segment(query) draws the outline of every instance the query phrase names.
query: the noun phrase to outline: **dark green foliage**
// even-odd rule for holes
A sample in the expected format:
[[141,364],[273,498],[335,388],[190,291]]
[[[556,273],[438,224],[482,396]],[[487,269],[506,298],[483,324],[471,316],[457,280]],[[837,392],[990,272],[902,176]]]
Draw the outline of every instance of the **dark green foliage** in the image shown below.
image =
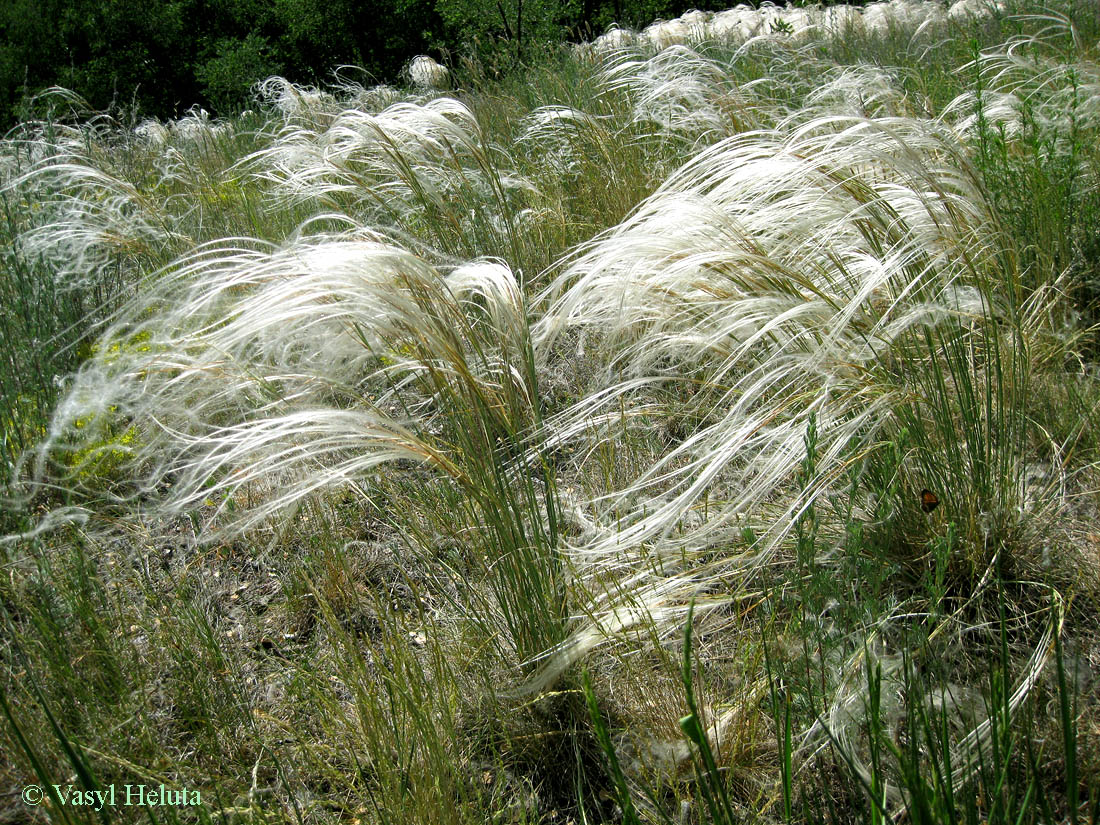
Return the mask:
[[272,3],[222,0],[13,0],[0,5],[0,129],[6,130],[22,118],[33,116],[26,104],[37,92],[54,85],[74,90],[97,111],[129,112],[131,116],[175,117],[197,104],[225,116],[247,107],[253,83],[278,73],[295,82],[314,84],[328,80],[339,66],[360,66],[369,82],[396,82],[406,61],[420,53],[476,56],[491,68],[505,69],[532,56],[536,46],[597,35],[613,22],[641,27],[656,19],[673,17],[691,7],[719,10],[730,3],[673,0],[383,0],[371,4],[346,0],[276,0]]
[[203,86],[204,95],[218,112],[244,108],[248,102],[251,86],[255,78],[276,74],[280,70],[272,55],[272,50],[265,37],[250,32],[244,39],[225,38],[218,41],[215,47],[216,56],[196,68],[196,74]]
[[193,67],[197,43],[191,23],[200,13],[199,3],[189,0],[140,0],[108,3],[79,0],[36,2],[17,0],[0,8],[0,122],[9,127],[20,114],[20,101],[47,86],[59,85],[78,90],[96,109],[118,108],[133,105],[152,113],[168,113],[192,105],[198,94]]

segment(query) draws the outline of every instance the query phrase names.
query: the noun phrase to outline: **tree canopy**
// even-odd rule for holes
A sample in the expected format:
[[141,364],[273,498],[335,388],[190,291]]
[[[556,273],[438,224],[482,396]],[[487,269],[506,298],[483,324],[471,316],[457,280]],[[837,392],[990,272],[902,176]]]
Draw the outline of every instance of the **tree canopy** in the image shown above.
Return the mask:
[[5,129],[29,114],[26,103],[45,87],[62,86],[75,91],[95,109],[166,118],[176,116],[197,104],[222,115],[247,107],[253,83],[276,73],[298,83],[323,83],[339,65],[359,66],[376,82],[394,82],[411,56],[424,53],[439,57],[467,54],[489,59],[492,66],[507,66],[524,59],[524,52],[536,43],[588,38],[614,22],[637,27],[658,18],[675,16],[690,7],[721,8],[730,4],[665,0],[378,0],[369,4],[352,0],[10,0],[0,5],[0,123]]

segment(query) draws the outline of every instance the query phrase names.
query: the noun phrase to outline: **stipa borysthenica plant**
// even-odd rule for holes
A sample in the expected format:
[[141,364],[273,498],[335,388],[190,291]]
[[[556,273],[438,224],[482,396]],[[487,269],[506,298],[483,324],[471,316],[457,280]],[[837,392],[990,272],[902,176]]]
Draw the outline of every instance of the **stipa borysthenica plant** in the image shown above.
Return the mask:
[[1100,88],[1094,49],[1075,23],[1060,13],[1025,18],[1041,29],[1035,34],[1017,35],[998,47],[974,50],[973,60],[961,70],[973,76],[973,88],[955,98],[946,110],[974,148],[987,190],[1011,232],[1020,240],[1024,268],[1042,278],[1049,271],[1065,271],[1067,288],[1076,308],[1095,317],[1094,263],[1097,240],[1094,228],[1098,205],[1095,183],[1100,166],[1095,149]]
[[[840,523],[826,517],[831,501],[855,479],[854,517],[888,533],[882,540],[891,563],[906,567],[925,558],[925,544],[945,523],[928,519],[917,506],[921,487],[935,487],[959,532],[948,562],[950,580],[972,589],[1002,551],[1025,569],[1038,563],[1035,537],[1058,504],[1059,450],[1031,417],[1030,356],[1045,330],[1048,291],[1024,292],[1013,253],[954,132],[938,123],[915,119],[831,117],[773,132],[748,133],[719,143],[682,168],[631,217],[580,252],[547,294],[553,305],[536,330],[537,347],[548,354],[564,329],[582,328],[622,377],[550,422],[549,432],[564,438],[584,432],[587,420],[612,405],[624,408],[623,424],[680,418],[691,422],[638,478],[589,504],[599,523],[596,536],[569,549],[581,582],[590,582],[589,622],[552,658],[551,675],[606,638],[619,636],[637,624],[669,628],[697,596],[718,604],[805,550],[816,565],[835,565]],[[684,388],[675,407],[659,409],[654,386]],[[813,472],[799,481],[808,431],[813,431]],[[1037,464],[1047,469],[1037,483],[1029,483],[1028,469]],[[813,521],[813,542],[802,540],[807,517]]]
[[51,424],[51,438],[37,454],[38,476],[46,478],[51,462],[60,467],[72,491],[84,487],[93,498],[104,492],[104,478],[95,470],[104,427],[125,428],[130,438],[106,442],[118,464],[112,497],[123,509],[168,483],[170,490],[157,509],[166,516],[192,513],[208,502],[216,507],[212,519],[226,529],[245,530],[321,490],[347,485],[370,493],[372,475],[385,467],[424,468],[461,491],[459,521],[472,527],[467,539],[482,550],[497,600],[478,614],[505,623],[504,641],[523,661],[561,640],[565,596],[556,558],[557,532],[553,479],[538,475],[531,440],[540,433],[539,399],[522,292],[508,268],[496,262],[471,263],[444,276],[423,260],[360,230],[357,237],[309,237],[278,247],[248,242],[207,246],[179,262],[106,332]]
[[152,171],[140,162],[123,166],[115,157],[125,153],[126,138],[109,119],[100,118],[80,127],[49,123],[25,125],[26,134],[15,143],[26,148],[26,161],[5,182],[5,193],[34,206],[21,209],[31,223],[20,231],[18,246],[23,256],[50,269],[59,283],[69,288],[83,288],[103,273],[121,269],[121,277],[131,281],[139,275],[147,259],[155,260],[178,239],[174,217],[142,178]]
[[[147,120],[130,132],[103,115],[79,126],[49,120],[23,125],[6,147],[3,188],[11,244],[4,287],[11,293],[5,303],[16,311],[6,332],[12,368],[4,374],[7,417],[4,440],[8,474],[35,433],[40,433],[56,393],[54,382],[98,348],[87,337],[118,306],[117,298],[181,251],[205,240],[245,232],[255,237],[281,239],[292,233],[307,212],[278,211],[263,203],[259,186],[236,168],[240,156],[269,140],[242,121],[235,126],[212,120],[199,109],[166,125]],[[87,109],[78,98],[61,90],[51,90],[36,99],[41,107],[61,103],[78,112]],[[112,441],[129,431],[105,432],[92,426],[104,439],[88,452],[110,458]],[[23,337],[38,344],[25,350],[17,344]],[[263,125],[265,116],[252,116],[251,125]],[[85,424],[103,424],[92,415]]]
[[[159,210],[130,183],[105,167],[108,154],[101,145],[112,123],[99,116],[81,127],[51,120],[25,124],[4,143],[0,177],[5,249],[0,267],[0,298],[5,308],[0,318],[4,355],[0,378],[0,408],[4,419],[0,427],[0,469],[5,487],[20,456],[43,432],[58,393],[57,379],[74,368],[91,346],[89,337],[115,306],[136,268],[134,262],[163,240],[164,224]],[[55,90],[40,96],[38,102],[81,106],[74,95]]]
[[524,219],[522,195],[533,187],[509,170],[501,151],[487,142],[473,113],[460,101],[443,96],[423,103],[400,101],[376,113],[349,107],[319,126],[291,118],[270,145],[247,159],[259,178],[275,183],[274,192],[292,202],[306,201],[342,210],[356,219],[390,227],[405,239],[460,259],[482,255],[518,257],[519,225]]
[[[130,131],[102,114],[79,125],[48,120],[23,124],[6,145],[3,191],[10,204],[9,219],[17,219],[12,247],[28,264],[48,271],[61,289],[87,292],[90,300],[102,306],[122,282],[130,285],[194,244],[227,234],[229,228],[253,229],[264,238],[279,224],[269,220],[265,230],[259,230],[256,209],[232,167],[257,135],[210,119],[200,110],[165,126],[148,120]],[[49,90],[37,98],[42,106],[60,101],[81,111],[82,101],[64,90]],[[243,218],[239,224],[226,220],[227,214],[235,211],[234,220]],[[115,288],[105,287],[100,281],[113,281]]]
[[656,127],[649,132],[663,135],[668,139],[686,140],[696,145],[709,143],[728,134],[743,131],[755,125],[753,115],[748,109],[746,92],[736,87],[734,78],[717,62],[702,56],[684,46],[673,46],[647,58],[626,52],[613,55],[602,69],[603,81],[608,92],[627,93],[633,107],[633,121]]
[[[697,145],[734,131],[740,99],[715,104],[703,90],[718,96],[730,90],[732,81],[720,82],[720,67],[695,54],[681,64],[673,77],[661,78],[654,67],[638,53],[612,54],[599,63],[565,61],[563,78],[554,78],[551,97],[544,87],[527,88],[517,101],[513,88],[504,100],[475,91],[470,104],[485,129],[510,149],[521,175],[536,186],[523,232],[524,271],[539,276],[551,272],[557,260],[576,245],[620,221],[674,169],[691,156]],[[670,128],[655,132],[654,119],[670,121]],[[695,118],[685,111],[689,103],[701,107]],[[677,60],[664,60],[665,67],[677,67]],[[695,129],[703,120],[714,128]],[[528,277],[529,288],[536,289],[535,281]],[[530,98],[530,106],[516,105]]]

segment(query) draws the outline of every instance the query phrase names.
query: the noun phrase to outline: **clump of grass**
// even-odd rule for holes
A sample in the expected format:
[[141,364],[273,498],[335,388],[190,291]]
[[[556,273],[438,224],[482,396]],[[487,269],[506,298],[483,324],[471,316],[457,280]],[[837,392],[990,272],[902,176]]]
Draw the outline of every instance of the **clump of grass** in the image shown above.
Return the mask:
[[[750,133],[721,142],[680,170],[623,225],[591,245],[551,288],[559,295],[535,338],[546,349],[567,326],[601,329],[613,366],[647,381],[628,380],[599,392],[601,403],[633,403],[651,384],[689,381],[702,389],[689,404],[705,422],[605,506],[622,512],[598,539],[576,550],[579,566],[593,565],[604,577],[609,564],[620,566],[630,583],[652,594],[653,605],[674,603],[672,593],[706,591],[711,575],[724,580],[762,570],[790,535],[802,511],[848,473],[854,457],[872,462],[893,433],[904,430],[924,440],[906,457],[906,472],[959,495],[957,513],[966,512],[966,497],[988,465],[990,492],[1014,490],[1024,457],[1021,435],[1005,440],[1003,422],[1028,403],[1020,359],[1034,330],[1024,325],[1013,261],[1005,256],[995,223],[961,150],[949,132],[916,120],[850,121],[812,121],[786,137],[780,133]],[[801,459],[797,449],[811,415],[817,423],[819,462],[807,495],[790,498],[789,482]],[[707,504],[710,517],[691,532],[676,527],[717,486],[737,493]],[[765,533],[749,548],[736,541],[737,530],[763,516]],[[553,423],[567,433],[578,429],[575,416],[591,416],[592,404],[582,404]],[[649,583],[647,571],[664,567],[676,572]],[[684,561],[693,555],[710,560],[694,572]],[[980,453],[940,455],[965,443]],[[966,539],[982,546],[978,527]],[[988,501],[978,500],[972,511],[986,512]],[[932,420],[944,428],[933,443]],[[913,414],[926,403],[936,412]],[[764,503],[784,501],[775,512]]]
[[[92,416],[109,416],[130,422],[130,439],[110,442],[111,450],[129,452],[129,486],[112,494],[123,509],[139,496],[169,485],[170,492],[158,508],[168,518],[196,511],[207,501],[215,506],[206,521],[221,532],[246,530],[326,488],[370,489],[371,476],[385,465],[428,469],[461,490],[462,523],[471,525],[498,579],[499,610],[522,660],[556,644],[563,607],[555,561],[557,528],[553,484],[527,475],[531,439],[539,432],[539,401],[522,294],[509,269],[493,262],[470,264],[443,276],[417,257],[379,241],[313,237],[279,249],[258,245],[204,248],[164,278],[159,289],[134,306],[105,334],[52,423],[52,440],[40,451],[38,465],[44,474],[52,455],[65,454],[70,488],[98,492],[81,474],[97,453],[85,445],[100,436],[83,424]],[[257,507],[243,506],[250,489],[262,489]],[[539,614],[543,627],[528,626]]]
[[350,108],[318,126],[291,119],[281,130],[276,139],[247,160],[261,178],[274,181],[285,198],[323,204],[353,212],[362,219],[393,227],[409,238],[420,238],[433,249],[451,256],[515,255],[517,223],[524,219],[522,194],[532,186],[501,164],[501,153],[486,141],[477,121],[466,106],[453,98],[441,97],[421,103],[397,102],[376,114]]

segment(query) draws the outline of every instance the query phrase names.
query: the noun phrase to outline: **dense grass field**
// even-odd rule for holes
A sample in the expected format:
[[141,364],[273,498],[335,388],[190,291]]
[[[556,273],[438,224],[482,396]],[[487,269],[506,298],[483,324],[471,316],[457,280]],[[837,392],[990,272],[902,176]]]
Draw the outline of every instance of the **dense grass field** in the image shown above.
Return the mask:
[[687,16],[639,34],[614,30],[590,46],[548,48],[505,77],[459,60],[442,90],[262,84],[254,110],[228,121],[118,122],[53,89],[33,103],[41,114],[0,141],[0,467],[4,473],[0,547],[0,822],[451,823],[1095,823],[1100,805],[1100,10],[1096,2],[1009,3],[1005,6],[888,3],[853,13],[811,8]]

